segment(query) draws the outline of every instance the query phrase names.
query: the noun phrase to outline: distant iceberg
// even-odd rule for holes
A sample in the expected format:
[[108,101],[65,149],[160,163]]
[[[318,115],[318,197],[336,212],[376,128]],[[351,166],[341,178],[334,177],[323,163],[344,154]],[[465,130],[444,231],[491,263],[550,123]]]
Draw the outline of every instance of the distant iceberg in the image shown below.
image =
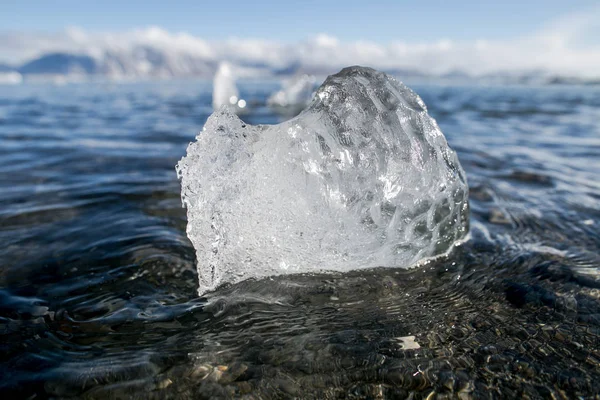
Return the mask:
[[15,71],[10,71],[12,72],[0,72],[0,84],[18,84],[22,83],[23,79],[21,74],[20,73]]
[[227,106],[232,108],[237,111],[246,107],[246,101],[240,98],[239,92],[236,85],[236,76],[234,72],[234,68],[229,62],[221,62],[215,75],[213,81],[213,107],[216,111],[223,106]]
[[267,104],[276,111],[287,114],[295,114],[301,111],[310,101],[315,94],[316,77],[305,74],[286,81],[283,83],[283,87],[278,91],[272,94],[267,100]]

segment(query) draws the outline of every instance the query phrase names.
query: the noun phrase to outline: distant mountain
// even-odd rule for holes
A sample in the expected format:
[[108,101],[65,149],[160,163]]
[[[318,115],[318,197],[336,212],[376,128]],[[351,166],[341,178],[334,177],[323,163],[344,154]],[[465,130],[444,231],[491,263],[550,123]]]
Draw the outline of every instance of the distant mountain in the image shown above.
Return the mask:
[[0,64],[0,73],[8,72],[12,72],[17,70],[13,67],[6,64]]
[[176,56],[147,47],[139,47],[131,51],[105,51],[100,57],[94,57],[87,55],[63,53],[52,53],[43,55],[20,66],[16,70],[26,77],[34,75],[95,76],[100,76],[110,78],[147,78],[158,77],[162,78],[198,76],[209,77],[215,72],[217,63],[183,54]]
[[96,61],[98,66],[98,73],[105,76],[116,78],[126,77],[133,78],[161,78],[184,77],[212,77],[217,67],[218,63],[198,57],[183,53],[168,52],[146,46],[139,46],[130,51],[107,51]]
[[[19,72],[25,80],[39,76],[89,78],[125,79],[174,78],[197,77],[209,79],[213,77],[220,61],[214,56],[204,56],[179,49],[160,48],[147,45],[139,45],[131,47],[107,48],[95,55],[58,52],[44,54],[16,68],[5,64],[0,64],[0,73]],[[404,80],[441,80],[445,82],[481,82],[495,84],[522,84],[529,85],[552,84],[598,84],[598,81],[590,81],[580,78],[559,75],[540,70],[531,70],[520,72],[511,72],[501,71],[475,76],[459,69],[455,69],[442,74],[433,74],[410,68],[383,68],[383,70]],[[236,64],[240,77],[286,77],[304,73],[311,74],[323,77],[337,71],[336,65],[308,64],[298,60],[293,60],[286,64],[271,65],[267,62],[259,62],[247,60],[237,60]]]
[[33,60],[21,66],[17,69],[22,75],[35,74],[72,75],[72,74],[85,75],[95,74],[97,71],[97,66],[96,62],[92,57],[85,55],[77,55],[62,53],[51,53]]
[[[370,66],[397,76],[403,81],[437,81],[447,84],[468,84],[472,83],[537,85],[542,84],[597,84],[600,79],[600,48],[594,42],[576,43],[572,30],[553,26],[551,30],[543,30],[506,40],[428,40],[413,42],[392,35],[383,42],[364,40],[345,41],[326,34],[316,34],[294,42],[282,41],[279,37],[263,38],[238,37],[234,32],[224,32],[218,37],[208,39],[184,32],[171,32],[156,25],[117,32],[95,32],[73,27],[53,32],[13,31],[0,30],[0,62],[7,64],[0,69],[23,75],[23,80],[56,79],[60,81],[94,79],[129,80],[133,79],[212,78],[221,62],[226,61],[235,66],[237,78],[284,78],[300,74],[309,74],[324,77],[350,65]],[[594,30],[584,33],[596,19],[586,15],[584,26],[579,28],[582,39],[593,36]],[[573,21],[567,18],[565,26],[572,27]]]

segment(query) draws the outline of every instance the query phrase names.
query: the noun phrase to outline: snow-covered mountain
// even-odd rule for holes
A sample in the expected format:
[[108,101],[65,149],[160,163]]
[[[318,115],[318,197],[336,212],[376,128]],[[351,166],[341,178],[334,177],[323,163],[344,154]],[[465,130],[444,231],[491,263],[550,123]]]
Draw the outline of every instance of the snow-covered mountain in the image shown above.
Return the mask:
[[[107,52],[101,57],[97,58],[84,54],[54,53],[45,54],[16,67],[0,64],[0,73],[19,73],[25,80],[30,79],[38,80],[44,77],[71,79],[150,79],[188,78],[192,77],[210,79],[214,76],[219,62],[211,59],[204,59],[184,54],[177,56],[162,53],[156,49],[139,49],[133,54],[118,52]],[[475,75],[459,70],[454,70],[447,73],[430,73],[414,69],[400,68],[382,68],[387,72],[406,80],[440,80],[450,82],[470,82],[474,81],[490,83],[535,84],[555,84],[559,83],[580,84],[600,84],[600,79],[582,77],[578,76],[557,74],[541,70],[505,72],[501,71]],[[238,74],[241,78],[248,77],[284,77],[306,73],[323,77],[336,71],[336,67],[308,65],[296,62],[283,66],[258,65],[241,61],[235,67],[242,72]]]
[[214,71],[215,62],[183,54],[178,57],[164,53],[159,50],[150,48],[141,48],[131,52],[104,52],[100,58],[85,54],[55,53],[44,54],[13,69],[26,77],[34,75],[47,75],[51,76],[62,75],[66,77],[103,77],[116,79],[123,78],[162,78],[185,77],[211,77]]
[[363,41],[342,42],[333,37],[321,34],[296,43],[285,43],[272,40],[233,38],[220,41],[209,41],[184,33],[171,33],[156,27],[119,33],[91,33],[78,29],[69,29],[51,34],[0,32],[0,72],[21,74],[25,80],[42,76],[59,76],[64,78],[143,79],[185,77],[212,78],[220,62],[225,61],[235,65],[241,78],[249,76],[287,76],[302,73],[324,76],[349,65],[366,65],[390,72],[404,79],[441,79],[455,81],[479,79],[485,81],[519,83],[596,82],[600,81],[600,46],[594,43],[583,47],[576,42],[573,28],[561,30],[556,28],[509,41],[490,41],[456,42],[445,40],[427,43],[408,43],[397,40],[382,44]]

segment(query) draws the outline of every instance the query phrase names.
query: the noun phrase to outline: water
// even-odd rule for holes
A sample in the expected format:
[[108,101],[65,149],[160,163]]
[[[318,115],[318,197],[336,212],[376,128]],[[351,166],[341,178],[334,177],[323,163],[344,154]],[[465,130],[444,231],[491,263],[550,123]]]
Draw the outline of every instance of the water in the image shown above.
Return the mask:
[[[299,275],[238,283],[198,299],[195,253],[185,234],[186,219],[174,166],[211,112],[211,85],[205,82],[165,82],[148,84],[74,84],[63,86],[26,85],[0,87],[0,368],[2,398],[351,398],[426,398],[435,392],[440,398],[525,397],[591,397],[600,392],[600,98],[600,89],[591,87],[467,87],[410,85],[421,95],[459,157],[469,179],[472,238],[446,258],[414,270],[379,269],[332,275]],[[280,122],[264,104],[276,83],[245,83],[240,90],[252,110],[241,117],[251,124]]]

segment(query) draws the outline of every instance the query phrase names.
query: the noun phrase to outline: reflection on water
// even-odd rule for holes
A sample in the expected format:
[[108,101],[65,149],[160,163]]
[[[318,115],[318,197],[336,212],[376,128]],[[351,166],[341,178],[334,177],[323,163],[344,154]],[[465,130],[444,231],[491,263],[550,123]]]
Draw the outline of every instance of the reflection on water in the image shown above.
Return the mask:
[[[335,275],[288,276],[227,286],[203,298],[196,298],[195,253],[185,234],[186,223],[174,166],[211,111],[211,86],[203,82],[173,82],[156,84],[37,86],[2,87],[0,93],[0,278],[0,391],[13,398],[225,398],[229,397],[264,398],[424,398],[434,394],[442,398],[532,398],[592,396],[600,392],[600,156],[600,89],[576,87],[544,88],[413,86],[430,108],[466,170],[470,186],[472,238],[448,258],[411,271],[384,269]],[[251,109],[244,117],[250,123],[274,123],[280,119],[265,106],[268,95],[278,87],[270,83],[247,83],[239,86]]]

